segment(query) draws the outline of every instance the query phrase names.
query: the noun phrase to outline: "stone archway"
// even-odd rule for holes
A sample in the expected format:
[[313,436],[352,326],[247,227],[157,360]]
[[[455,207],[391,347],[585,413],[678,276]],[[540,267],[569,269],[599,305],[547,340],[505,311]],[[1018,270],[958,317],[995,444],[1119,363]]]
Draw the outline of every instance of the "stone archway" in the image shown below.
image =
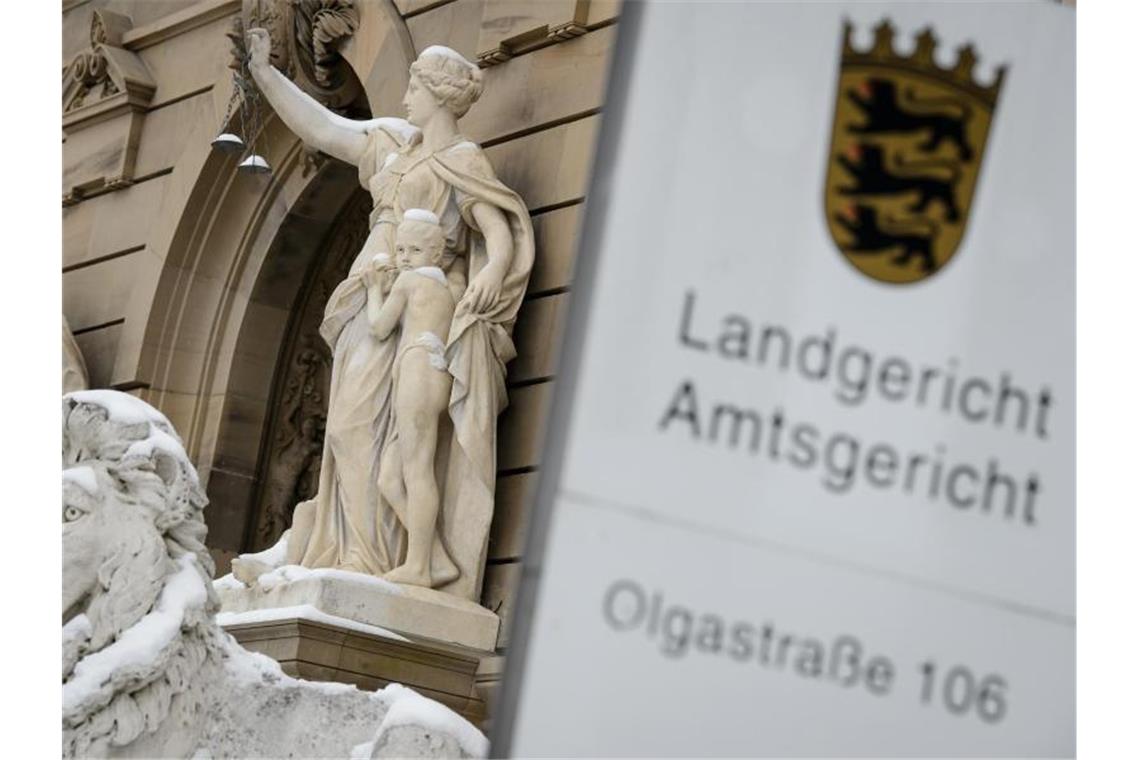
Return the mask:
[[[326,302],[337,285],[343,280],[367,236],[371,197],[360,189],[345,204],[309,264],[293,305],[281,344],[255,469],[255,476],[241,550],[257,550],[273,544],[291,522],[294,505],[316,494],[331,373],[331,351],[318,333]],[[261,338],[257,324],[239,337],[238,354],[256,350]],[[265,282],[266,290],[274,289],[270,277]],[[218,466],[227,466],[231,463],[218,461]]]
[[[211,545],[223,573],[229,556],[256,543],[258,504],[266,499],[261,473],[273,459],[272,447],[282,430],[273,413],[274,403],[284,402],[287,371],[306,332],[294,310],[311,312],[314,299],[322,300],[313,283],[337,269],[322,270],[320,264],[340,246],[349,246],[367,222],[352,222],[355,208],[368,205],[355,168],[330,159],[316,161],[278,119],[270,117],[257,137],[257,148],[274,169],[270,176],[238,175],[233,157],[211,153],[175,167],[188,170],[192,186],[175,228],[170,231],[165,256],[153,272],[154,285],[134,308],[143,311],[135,372],[147,400],[167,414],[183,437],[212,501],[207,513]],[[361,3],[360,27],[341,50],[376,114],[401,113],[400,100],[414,55],[407,28],[390,1]],[[228,92],[229,82],[220,80],[215,89]]]
[[[257,504],[267,482],[280,482],[281,445],[289,452],[288,415],[283,419],[278,405],[287,402],[287,388],[292,369],[307,347],[316,359],[313,368],[318,370],[328,355],[315,330],[337,273],[343,276],[366,236],[370,197],[358,186],[355,168],[329,161],[311,180],[282,219],[258,267],[232,345],[225,348],[229,363],[209,465],[207,520],[211,531],[211,548],[227,553],[249,549],[255,539]],[[310,405],[315,398],[328,403],[323,387],[316,390],[300,413],[311,414]],[[303,419],[297,419],[297,428],[304,428]],[[265,478],[270,470],[276,479]]]
[[269,178],[238,175],[232,167],[217,171],[206,198],[185,218],[186,235],[168,257],[147,326],[140,377],[149,384],[146,399],[167,413],[180,431],[206,485],[211,504],[207,512],[211,547],[226,555],[242,549],[257,482],[257,467],[273,395],[274,382],[295,308],[321,251],[327,250],[334,223],[353,199],[362,197],[355,168],[330,160],[315,171],[307,169],[302,144],[277,122],[268,124],[262,150],[276,170]]

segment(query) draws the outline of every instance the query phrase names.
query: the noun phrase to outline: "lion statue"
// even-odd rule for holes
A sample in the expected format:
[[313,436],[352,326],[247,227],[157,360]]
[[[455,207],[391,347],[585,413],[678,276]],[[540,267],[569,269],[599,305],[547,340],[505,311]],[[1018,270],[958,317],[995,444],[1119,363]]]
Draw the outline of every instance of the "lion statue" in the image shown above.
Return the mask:
[[470,757],[486,755],[487,741],[474,726],[444,706],[395,683],[371,694],[346,684],[308,682],[288,677],[271,658],[245,650],[214,621],[218,602],[211,582],[214,567],[205,545],[205,493],[175,431],[165,417],[140,399],[114,391],[80,391],[63,396],[63,755],[69,757]]

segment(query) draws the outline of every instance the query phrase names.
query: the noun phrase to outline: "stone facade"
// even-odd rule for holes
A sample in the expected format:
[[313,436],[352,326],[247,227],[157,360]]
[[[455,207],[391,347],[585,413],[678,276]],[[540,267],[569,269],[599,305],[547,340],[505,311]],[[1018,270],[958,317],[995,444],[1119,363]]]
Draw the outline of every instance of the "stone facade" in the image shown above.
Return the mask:
[[[340,280],[365,231],[368,201],[352,167],[311,153],[269,113],[256,145],[274,169],[270,176],[238,175],[235,158],[211,150],[209,143],[220,130],[232,89],[230,30],[236,17],[249,15],[258,4],[236,0],[66,0],[63,4],[64,81],[63,274],[64,311],[86,363],[91,387],[127,390],[159,408],[180,432],[208,491],[209,546],[222,573],[236,553],[266,547],[283,531],[293,499],[309,493],[327,397],[327,353],[314,330],[330,286]],[[502,181],[521,195],[531,213],[536,235],[536,263],[514,333],[519,355],[509,366],[510,406],[500,419],[497,493],[481,602],[503,618],[497,650],[506,648],[520,557],[573,265],[576,232],[585,195],[618,9],[616,0],[357,0],[358,25],[338,51],[362,90],[344,111],[365,105],[375,115],[401,115],[408,65],[429,44],[447,45],[484,67],[485,95],[460,122],[463,133],[482,144]],[[487,661],[479,672],[497,674],[498,664]]]

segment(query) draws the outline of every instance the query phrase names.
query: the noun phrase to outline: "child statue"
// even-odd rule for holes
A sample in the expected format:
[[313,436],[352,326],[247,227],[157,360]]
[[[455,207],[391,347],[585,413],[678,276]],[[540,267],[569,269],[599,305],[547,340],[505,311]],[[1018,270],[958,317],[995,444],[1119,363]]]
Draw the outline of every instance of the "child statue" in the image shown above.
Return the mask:
[[453,384],[443,349],[457,303],[442,268],[445,264],[445,235],[436,214],[420,209],[408,209],[397,228],[395,261],[382,253],[376,257],[369,277],[368,316],[374,336],[383,341],[398,329],[399,337],[393,369],[393,416],[380,465],[379,484],[381,497],[391,506],[407,533],[406,561],[383,575],[387,580],[431,588],[455,580],[459,571],[441,544],[437,529],[440,501],[435,464],[440,418],[447,410]]

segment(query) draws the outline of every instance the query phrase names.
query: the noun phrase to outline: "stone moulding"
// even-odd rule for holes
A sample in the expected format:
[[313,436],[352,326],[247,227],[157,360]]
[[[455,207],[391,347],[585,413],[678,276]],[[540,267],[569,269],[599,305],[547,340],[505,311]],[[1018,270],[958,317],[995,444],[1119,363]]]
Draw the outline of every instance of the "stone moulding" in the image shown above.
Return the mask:
[[253,587],[245,587],[238,583],[226,584],[219,589],[223,612],[236,613],[309,605],[326,614],[444,645],[460,646],[481,656],[494,652],[500,625],[499,616],[474,602],[427,588],[393,584],[368,576],[333,570],[311,570],[294,566],[282,568],[261,580]]
[[260,622],[223,622],[224,629],[246,648],[275,659],[287,675],[311,681],[336,681],[352,684],[363,690],[378,689],[395,682],[415,689],[419,694],[443,703],[477,725],[487,716],[485,698],[480,692],[480,668],[482,661],[476,653],[420,640],[403,641],[363,631],[348,629],[330,623],[289,616],[287,609],[282,614]]
[[505,2],[487,3],[478,44],[477,60],[480,67],[485,68],[504,62],[514,56],[545,46],[583,35],[588,31],[586,25],[589,9],[589,0],[551,0],[541,3],[535,3],[529,0],[506,0]]
[[[85,140],[84,147],[93,153],[93,159],[77,164],[69,159],[66,142],[64,153],[64,205],[70,205],[95,192],[127,186],[133,182],[136,157],[143,118],[156,90],[156,83],[140,56],[122,47],[124,34],[133,26],[128,16],[99,9],[93,13],[89,49],[77,54],[65,71],[63,86],[63,130],[67,140]],[[86,151],[74,151],[81,156]]]
[[194,5],[164,16],[151,23],[131,29],[123,37],[123,47],[133,51],[141,50],[163,42],[224,17],[238,12],[241,7],[241,0],[203,0]]

